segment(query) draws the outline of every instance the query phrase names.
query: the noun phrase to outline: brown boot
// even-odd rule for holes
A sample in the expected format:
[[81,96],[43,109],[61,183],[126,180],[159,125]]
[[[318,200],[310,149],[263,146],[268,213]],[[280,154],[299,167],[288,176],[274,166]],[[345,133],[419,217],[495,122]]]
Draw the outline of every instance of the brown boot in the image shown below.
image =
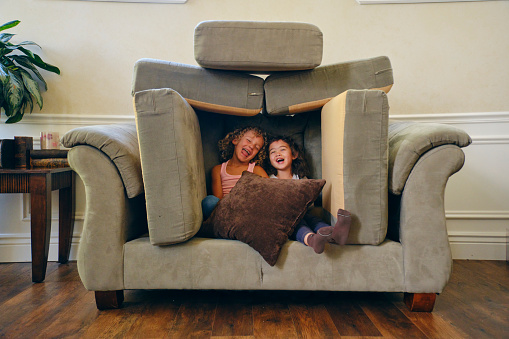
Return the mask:
[[351,214],[347,211],[339,208],[337,215],[337,221],[333,229],[331,237],[332,242],[336,243],[340,245],[345,245],[347,241],[351,224]]

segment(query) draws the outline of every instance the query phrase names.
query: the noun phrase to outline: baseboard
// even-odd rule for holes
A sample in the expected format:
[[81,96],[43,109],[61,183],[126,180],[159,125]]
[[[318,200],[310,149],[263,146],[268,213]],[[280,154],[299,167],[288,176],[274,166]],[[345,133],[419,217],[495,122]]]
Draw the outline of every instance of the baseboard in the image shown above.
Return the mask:
[[[31,262],[31,237],[30,233],[17,233],[15,234],[0,234],[0,263],[11,262]],[[49,249],[48,261],[58,261],[58,233],[51,233]],[[71,244],[70,260],[77,260],[77,251],[81,235],[82,234],[74,233]]]

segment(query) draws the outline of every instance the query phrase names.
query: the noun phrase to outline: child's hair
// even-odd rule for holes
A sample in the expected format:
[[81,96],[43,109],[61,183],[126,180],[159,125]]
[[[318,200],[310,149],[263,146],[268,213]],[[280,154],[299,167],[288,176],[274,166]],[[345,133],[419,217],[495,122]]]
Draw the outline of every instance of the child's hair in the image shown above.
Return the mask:
[[259,128],[254,126],[246,126],[248,127],[238,128],[231,132],[226,135],[223,139],[218,142],[218,145],[220,153],[220,158],[221,162],[225,162],[232,158],[234,153],[235,145],[231,142],[235,139],[240,139],[246,133],[250,131],[254,132],[258,136],[262,137],[264,142],[262,147],[257,154],[251,161],[256,163],[257,165],[262,166],[266,157],[266,153],[264,149],[267,144],[267,136],[265,132]]
[[267,142],[266,151],[267,155],[266,156],[265,169],[268,175],[277,175],[277,170],[271,165],[270,160],[269,154],[270,150],[270,145],[274,142],[278,141],[282,141],[288,144],[293,156],[297,155],[296,159],[292,160],[292,174],[297,174],[301,179],[309,175],[309,170],[303,152],[300,148],[291,137],[283,136],[270,136]]

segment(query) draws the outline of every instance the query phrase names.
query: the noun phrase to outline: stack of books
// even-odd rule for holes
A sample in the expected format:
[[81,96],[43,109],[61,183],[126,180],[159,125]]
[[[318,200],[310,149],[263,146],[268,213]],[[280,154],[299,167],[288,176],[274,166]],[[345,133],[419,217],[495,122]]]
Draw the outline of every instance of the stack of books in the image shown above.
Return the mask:
[[67,158],[68,150],[52,149],[43,149],[39,150],[30,150],[30,165],[32,169],[37,168],[53,168],[70,167]]
[[42,168],[53,168],[68,167],[69,165],[67,158],[68,150],[52,149],[33,150],[33,137],[14,137],[14,139],[0,139],[0,168],[7,169],[19,169]]

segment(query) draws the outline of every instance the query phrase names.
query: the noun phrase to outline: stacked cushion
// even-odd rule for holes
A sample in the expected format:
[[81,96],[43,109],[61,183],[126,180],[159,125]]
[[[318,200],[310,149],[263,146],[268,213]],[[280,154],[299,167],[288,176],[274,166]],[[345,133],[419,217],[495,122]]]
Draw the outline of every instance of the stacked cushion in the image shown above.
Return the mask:
[[319,28],[313,25],[305,23],[285,22],[221,21],[204,21],[197,25],[195,32],[194,44],[195,48],[195,58],[199,65],[206,68],[258,72],[264,73],[269,72],[311,69],[321,64],[323,47],[323,35]]
[[349,90],[334,98],[326,104],[322,110],[322,178],[327,180],[322,196],[324,209],[331,223],[336,223],[336,214],[339,208],[347,210],[352,213],[352,223],[348,243],[353,244],[367,244],[378,245],[384,240],[387,232],[388,188],[388,114],[389,108],[386,94],[382,91],[360,90]]
[[387,57],[383,56],[363,60],[359,60],[318,67],[310,71],[290,72],[283,72],[270,75],[265,81],[264,87],[267,113],[273,115],[283,115],[294,114],[319,109],[335,96],[349,89],[382,89],[387,92],[393,84],[393,76],[391,64]]

